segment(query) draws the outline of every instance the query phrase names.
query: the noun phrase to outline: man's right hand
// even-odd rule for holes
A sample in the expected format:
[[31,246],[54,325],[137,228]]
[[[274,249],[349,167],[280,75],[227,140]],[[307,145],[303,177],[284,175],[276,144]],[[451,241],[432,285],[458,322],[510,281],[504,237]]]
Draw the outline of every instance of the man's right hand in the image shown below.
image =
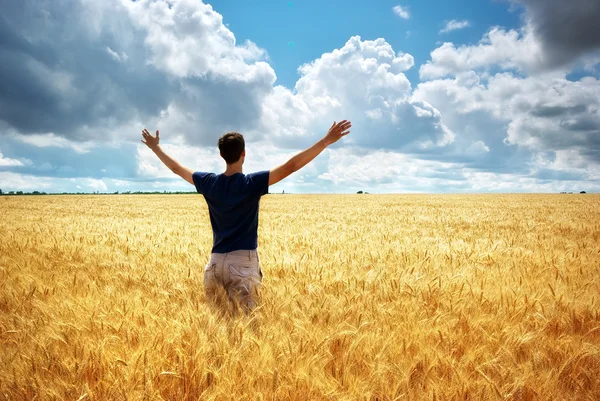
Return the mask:
[[277,168],[270,170],[269,179],[269,185],[272,185],[287,177],[294,172],[302,168],[311,161],[318,155],[328,146],[336,142],[342,137],[349,134],[351,125],[350,121],[344,120],[339,123],[334,122],[327,134],[323,139],[319,141],[309,148],[299,153],[294,156],[284,164],[277,167]]
[[344,120],[336,124],[335,120],[333,124],[330,128],[327,134],[324,138],[324,140],[328,146],[336,142],[341,138],[346,135],[350,133],[351,121]]

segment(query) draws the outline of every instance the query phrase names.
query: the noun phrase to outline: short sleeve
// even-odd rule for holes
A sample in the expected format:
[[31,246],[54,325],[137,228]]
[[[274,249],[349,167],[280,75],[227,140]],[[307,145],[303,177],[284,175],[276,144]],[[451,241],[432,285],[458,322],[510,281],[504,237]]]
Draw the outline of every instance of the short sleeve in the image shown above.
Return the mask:
[[258,192],[259,196],[264,195],[268,193],[269,181],[269,177],[270,171],[268,170],[258,172],[249,174],[247,175],[249,181],[257,194]]
[[212,173],[202,172],[194,172],[192,175],[193,182],[195,186],[198,193],[202,194],[203,192],[203,186],[206,181],[206,178]]

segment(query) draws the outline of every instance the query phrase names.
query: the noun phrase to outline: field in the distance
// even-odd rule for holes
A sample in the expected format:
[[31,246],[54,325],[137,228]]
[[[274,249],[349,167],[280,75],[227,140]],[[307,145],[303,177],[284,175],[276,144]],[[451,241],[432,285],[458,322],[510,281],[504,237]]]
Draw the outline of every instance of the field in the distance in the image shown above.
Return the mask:
[[0,400],[240,400],[387,400],[400,399],[477,400],[600,400],[600,195],[332,195],[326,196],[266,195],[260,203],[259,255],[265,276],[261,309],[251,318],[225,318],[206,305],[201,274],[208,259],[212,238],[206,206],[202,196],[58,196],[0,197]]

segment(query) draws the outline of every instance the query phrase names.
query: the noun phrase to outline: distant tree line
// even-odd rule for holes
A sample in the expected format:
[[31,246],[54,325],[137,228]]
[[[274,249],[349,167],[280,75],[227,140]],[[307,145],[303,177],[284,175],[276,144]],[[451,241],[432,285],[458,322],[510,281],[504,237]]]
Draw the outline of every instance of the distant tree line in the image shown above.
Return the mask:
[[[98,191],[90,193],[91,192],[69,192],[53,193],[49,194],[45,192],[37,191],[28,192],[20,191],[14,191],[4,192],[0,188],[0,195],[8,196],[17,195],[117,195],[121,194],[126,195],[147,195],[170,194],[196,194],[196,191],[149,191],[129,191],[121,192],[117,191],[113,193],[107,193],[109,192],[101,193]],[[363,191],[357,191],[357,194],[369,194],[369,192]],[[573,192],[561,192],[561,194],[573,194]],[[580,191],[579,194],[586,194],[586,191]],[[281,194],[285,194],[284,190]]]
[[17,191],[11,191],[4,193],[0,188],[0,195],[10,196],[13,195],[47,195],[47,193],[38,191],[29,192]]
[[121,192],[117,191],[113,193],[87,192],[69,192],[53,193],[49,194],[45,192],[35,191],[29,192],[19,191],[15,191],[3,192],[0,188],[0,195],[8,196],[19,195],[120,195],[118,194],[136,195],[141,194],[139,195],[168,194],[196,194],[196,191],[151,191],[153,192],[145,191],[131,191]]

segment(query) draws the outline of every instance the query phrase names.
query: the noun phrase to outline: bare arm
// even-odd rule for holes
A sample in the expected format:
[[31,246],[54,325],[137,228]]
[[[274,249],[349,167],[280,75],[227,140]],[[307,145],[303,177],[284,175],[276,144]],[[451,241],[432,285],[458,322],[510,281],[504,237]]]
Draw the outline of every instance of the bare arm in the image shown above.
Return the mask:
[[142,134],[145,140],[146,141],[142,140],[142,143],[146,144],[158,157],[172,172],[180,176],[185,180],[191,184],[194,185],[192,177],[193,172],[194,171],[184,166],[183,166],[178,162],[165,153],[159,145],[159,130],[156,131],[156,137],[152,136],[145,128],[142,132]]
[[326,136],[307,149],[297,154],[285,163],[271,170],[269,176],[269,186],[274,184],[282,180],[303,167],[311,161],[317,156],[328,146],[336,142],[342,137],[349,134],[351,125],[350,121],[344,120],[339,123],[334,122],[330,128]]

